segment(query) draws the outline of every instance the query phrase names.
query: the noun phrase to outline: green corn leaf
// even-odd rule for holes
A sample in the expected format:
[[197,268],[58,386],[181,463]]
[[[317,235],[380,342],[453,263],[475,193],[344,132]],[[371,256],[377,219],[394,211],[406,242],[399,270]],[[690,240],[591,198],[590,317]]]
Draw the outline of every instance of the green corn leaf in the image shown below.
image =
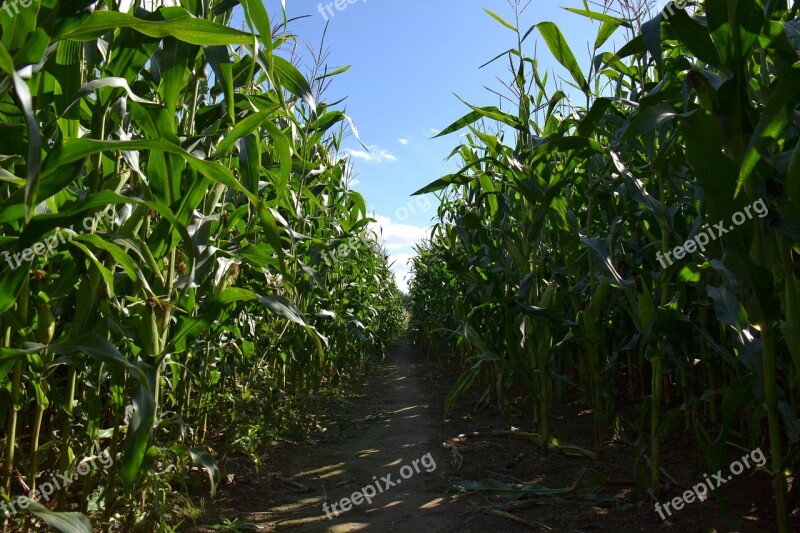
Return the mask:
[[50,510],[42,504],[31,500],[26,497],[19,497],[26,502],[27,511],[43,521],[52,528],[62,533],[93,533],[92,525],[86,516],[80,513],[70,512],[55,512]]
[[130,491],[134,485],[139,474],[146,455],[155,417],[155,403],[152,394],[151,380],[139,384],[132,399],[133,410],[127,431],[124,447],[120,473],[126,490]]
[[279,316],[302,326],[307,326],[300,310],[291,302],[285,298],[272,296],[257,296],[258,300],[268,309]]
[[96,39],[109,30],[115,30],[121,28],[129,28],[147,36],[162,39],[171,37],[187,43],[202,46],[246,45],[253,43],[253,36],[248,34],[208,20],[195,18],[181,8],[172,8],[172,10],[161,10],[162,15],[168,14],[175,18],[164,20],[146,20],[121,12],[96,10],[81,27],[59,38],[66,40],[89,41]]
[[598,49],[604,45],[613,35],[620,26],[623,25],[616,21],[604,21],[601,26],[599,30],[594,44],[594,48]]
[[204,54],[215,75],[215,80],[217,84],[221,85],[224,95],[226,104],[228,106],[230,119],[234,125],[236,121],[234,112],[235,102],[233,67],[230,56],[230,53],[226,45],[219,45],[217,46],[203,46]]
[[137,280],[137,267],[135,263],[125,251],[114,243],[109,242],[95,234],[84,234],[76,237],[73,241],[80,241],[91,245],[97,249],[105,251],[109,253],[116,262],[122,266],[125,272],[132,281]]
[[[0,313],[3,313],[12,307],[15,303],[24,283],[28,276],[28,271],[30,262],[23,262],[22,265],[11,270],[4,272],[0,286]],[[3,259],[7,262],[13,262],[13,259],[6,255]]]
[[102,141],[91,139],[82,138],[80,139],[68,139],[51,151],[44,163],[41,177],[41,181],[52,179],[58,169],[68,164],[80,161],[87,157],[99,153],[109,151],[158,150],[180,156],[190,165],[197,169],[200,173],[216,182],[227,186],[244,194],[254,202],[258,202],[257,197],[249,192],[227,169],[218,163],[199,159],[191,155],[182,148],[163,141],[151,140],[121,141]]
[[86,334],[70,339],[61,340],[47,346],[39,345],[39,350],[47,349],[55,354],[68,355],[76,353],[84,353],[98,361],[113,365],[117,365],[132,371],[137,380],[146,388],[150,387],[145,374],[140,367],[130,362],[119,350],[115,345],[108,340],[96,334]]
[[708,26],[689,16],[685,10],[679,10],[668,18],[668,23],[670,27],[682,44],[688,48],[696,57],[709,64],[720,69],[724,69],[724,64],[719,52],[709,32]]
[[251,134],[238,140],[240,168],[244,182],[252,194],[258,194],[259,190],[260,175],[261,157],[260,144],[255,135]]
[[570,73],[573,79],[581,90],[585,92],[589,92],[589,86],[578,63],[567,42],[557,25],[551,22],[541,22],[537,26],[551,52],[561,65],[565,67]]
[[5,48],[0,44],[0,70],[12,78],[14,88],[22,108],[28,128],[28,151],[24,205],[27,218],[30,216],[30,209],[38,203],[37,192],[40,180],[41,156],[41,140],[38,122],[34,113],[32,97],[28,85],[16,72],[12,59]]
[[235,145],[235,142],[258,129],[267,119],[272,113],[272,111],[260,111],[250,115],[238,122],[224,138],[219,142],[213,155],[214,158],[218,158],[228,153]]
[[613,24],[617,27],[621,26],[632,27],[632,24],[624,18],[615,17],[606,13],[591,10],[587,8],[573,8],[565,7],[564,9],[570,12],[583,16],[592,20],[599,21],[604,23]]
[[262,124],[269,136],[270,141],[274,144],[274,149],[276,153],[279,164],[281,182],[277,189],[282,191],[291,178],[292,166],[292,147],[289,138],[274,124],[270,120],[266,120]]
[[484,9],[484,11],[497,21],[507,28],[515,32],[519,32],[518,28],[509,23],[502,18],[498,15],[488,9]]
[[740,191],[762,157],[765,149],[777,140],[791,121],[796,108],[800,103],[800,62],[797,62],[780,77],[767,103],[763,113],[752,135],[738,178],[736,186],[736,195]]
[[311,86],[302,74],[287,60],[279,56],[273,56],[274,66],[274,70],[277,80],[288,90],[293,94],[301,99],[314,111],[316,111],[316,103]]

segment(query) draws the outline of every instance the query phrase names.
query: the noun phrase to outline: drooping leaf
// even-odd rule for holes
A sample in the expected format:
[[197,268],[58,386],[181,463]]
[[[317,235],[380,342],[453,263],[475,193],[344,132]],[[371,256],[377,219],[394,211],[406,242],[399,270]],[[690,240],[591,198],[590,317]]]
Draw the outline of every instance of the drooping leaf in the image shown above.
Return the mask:
[[56,512],[52,511],[40,503],[31,500],[24,496],[19,498],[24,500],[27,507],[27,511],[43,521],[49,526],[62,533],[93,533],[92,525],[86,516],[80,513],[72,512]]

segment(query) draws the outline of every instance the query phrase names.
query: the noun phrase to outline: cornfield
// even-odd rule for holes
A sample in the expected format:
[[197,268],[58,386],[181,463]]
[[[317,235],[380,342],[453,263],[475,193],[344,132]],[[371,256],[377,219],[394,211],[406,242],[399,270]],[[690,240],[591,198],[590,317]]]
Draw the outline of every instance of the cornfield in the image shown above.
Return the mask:
[[[37,0],[0,19],[0,250],[4,254],[0,274],[0,422],[2,441],[0,485],[6,530],[28,530],[36,517],[60,531],[92,531],[92,525],[134,531],[163,531],[174,525],[175,498],[202,489],[212,496],[221,480],[216,458],[240,452],[256,458],[275,435],[298,422],[292,414],[366,368],[404,327],[403,301],[362,197],[347,186],[351,170],[340,154],[343,139],[356,131],[346,113],[324,100],[324,89],[341,70],[327,70],[322,55],[302,74],[296,54],[299,44],[285,17],[272,21],[262,1],[135,3],[125,12],[114,2]],[[78,471],[81,479],[52,488],[51,475]],[[234,7],[244,29],[234,29]],[[108,468],[88,468],[100,457]]]
[[[469,112],[439,134],[463,133],[463,142],[450,153],[461,169],[434,181],[416,194],[436,192],[442,201],[429,239],[417,245],[411,288],[411,329],[417,342],[445,355],[464,370],[447,399],[446,411],[472,386],[480,386],[484,401],[508,413],[519,390],[530,413],[528,424],[540,432],[543,454],[559,444],[552,410],[576,398],[591,412],[595,449],[600,458],[610,442],[622,443],[638,457],[632,474],[641,492],[656,496],[663,482],[661,445],[667,436],[682,432],[709,473],[718,470],[732,453],[762,445],[769,455],[778,531],[790,531],[790,515],[800,502],[800,420],[800,233],[800,19],[796,2],[753,0],[707,0],[690,13],[680,8],[645,20],[586,7],[569,11],[599,24],[587,71],[554,22],[542,22],[525,29],[519,22],[488,13],[514,35],[514,46],[495,59],[508,61],[511,73],[501,107],[469,105]],[[528,51],[536,34],[563,69],[554,80]],[[722,228],[715,239],[698,238],[709,226]],[[624,33],[625,43],[616,52],[606,51]],[[696,237],[708,246],[682,246]]]

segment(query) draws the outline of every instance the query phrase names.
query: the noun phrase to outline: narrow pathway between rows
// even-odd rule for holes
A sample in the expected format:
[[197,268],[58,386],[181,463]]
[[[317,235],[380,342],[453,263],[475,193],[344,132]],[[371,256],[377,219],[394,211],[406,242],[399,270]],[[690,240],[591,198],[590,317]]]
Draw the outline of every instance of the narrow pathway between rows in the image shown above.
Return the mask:
[[[398,347],[370,381],[364,396],[345,408],[339,433],[329,441],[309,448],[294,458],[303,469],[292,476],[291,480],[309,488],[311,493],[288,495],[270,511],[268,525],[279,530],[306,531],[356,531],[364,529],[410,531],[417,528],[430,530],[431,520],[441,525],[449,521],[446,516],[448,497],[442,494],[441,475],[448,470],[449,454],[442,448],[441,435],[443,423],[441,413],[442,403],[424,383],[433,379],[424,362],[411,346],[405,344]],[[341,510],[341,499],[351,497],[362,490],[373,502],[362,501],[347,512]],[[338,503],[339,516],[329,507]],[[328,503],[328,514],[321,506]]]
[[[315,443],[298,443],[269,461],[265,470],[280,475],[243,481],[225,490],[224,503],[218,507],[228,517],[233,509],[241,520],[253,522],[263,531],[449,531],[462,530],[470,519],[456,494],[445,492],[449,484],[443,477],[451,471],[452,451],[442,446],[449,432],[442,414],[443,401],[453,377],[437,376],[425,356],[407,342],[395,347],[384,363],[373,367],[372,374],[358,390],[359,397],[339,408],[337,424],[330,424],[323,438]],[[373,502],[362,501],[347,511],[342,511],[342,498],[351,498],[362,490]],[[322,508],[327,503],[328,513]]]

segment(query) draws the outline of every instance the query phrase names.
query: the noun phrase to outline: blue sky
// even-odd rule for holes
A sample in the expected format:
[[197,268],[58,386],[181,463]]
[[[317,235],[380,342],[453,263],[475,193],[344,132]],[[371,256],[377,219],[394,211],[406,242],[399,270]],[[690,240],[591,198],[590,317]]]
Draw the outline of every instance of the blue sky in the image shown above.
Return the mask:
[[[507,60],[479,69],[482,64],[516,44],[515,34],[492,19],[483,9],[487,8],[513,23],[513,11],[505,0],[356,0],[351,4],[341,0],[342,11],[326,2],[288,0],[286,8],[289,17],[309,16],[291,23],[290,29],[303,43],[318,47],[327,21],[328,27],[325,43],[330,48],[329,65],[333,67],[351,65],[350,71],[336,77],[324,99],[329,102],[347,97],[343,104],[355,123],[370,153],[364,151],[353,136],[346,142],[357,174],[352,188],[363,194],[381,225],[385,243],[394,260],[399,285],[405,290],[406,262],[413,254],[413,243],[422,238],[436,213],[435,198],[410,198],[410,194],[438,178],[457,169],[456,163],[443,160],[460,143],[458,133],[437,140],[431,137],[469,111],[456,95],[476,106],[501,105],[499,98],[483,87],[502,90],[499,79],[508,80]],[[519,23],[524,30],[541,21],[556,22],[586,71],[589,63],[589,43],[593,42],[599,25],[562,8],[583,6],[582,0],[565,0],[560,3],[534,0]],[[553,59],[536,31],[526,40],[526,55],[533,56],[536,48],[540,66],[560,77],[570,76]],[[271,13],[281,10],[278,0],[264,0]]]

